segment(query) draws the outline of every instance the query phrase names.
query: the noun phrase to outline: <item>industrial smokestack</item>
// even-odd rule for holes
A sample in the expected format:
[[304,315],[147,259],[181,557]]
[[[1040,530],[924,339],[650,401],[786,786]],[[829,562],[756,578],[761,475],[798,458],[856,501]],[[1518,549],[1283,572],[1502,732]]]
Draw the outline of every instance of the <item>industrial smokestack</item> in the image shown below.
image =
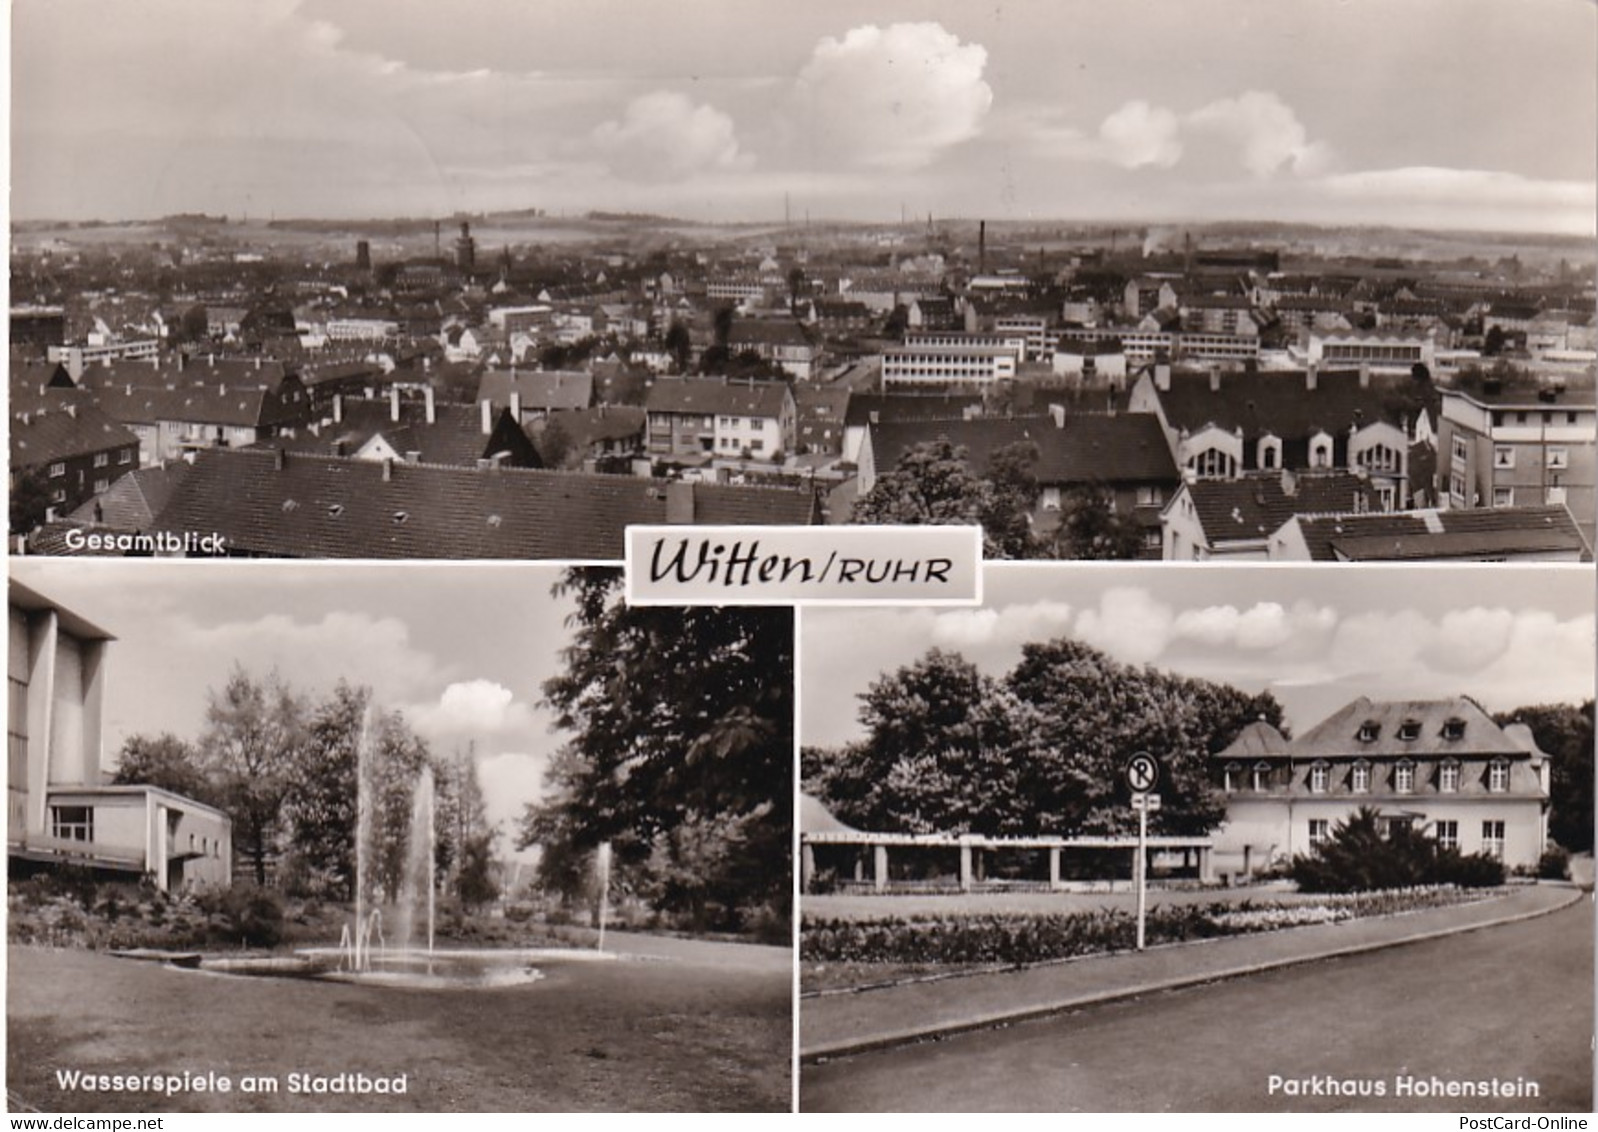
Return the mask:
[[985,235],[986,229],[986,223],[984,219],[979,222],[979,257],[978,270],[979,274],[986,274],[986,239]]

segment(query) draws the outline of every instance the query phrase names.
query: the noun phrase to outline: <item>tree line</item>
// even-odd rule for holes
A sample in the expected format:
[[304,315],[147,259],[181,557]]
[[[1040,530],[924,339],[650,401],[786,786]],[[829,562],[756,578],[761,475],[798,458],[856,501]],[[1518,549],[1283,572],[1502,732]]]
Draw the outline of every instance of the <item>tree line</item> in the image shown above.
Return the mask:
[[1269,692],[1253,696],[1227,685],[1117,663],[1101,652],[1070,638],[1024,645],[1021,661],[1003,677],[989,677],[958,653],[933,648],[917,661],[879,678],[862,694],[859,715],[867,737],[837,748],[807,748],[802,752],[805,788],[851,826],[883,832],[1082,835],[1126,833],[1135,828],[1123,775],[1124,762],[1136,751],[1149,751],[1162,760],[1161,809],[1150,817],[1153,832],[1175,835],[1206,834],[1225,818],[1224,799],[1209,775],[1209,760],[1256,719],[1283,729],[1282,707]]
[[342,681],[320,698],[295,690],[275,672],[260,678],[236,666],[222,688],[209,690],[204,729],[193,743],[168,733],[130,736],[123,744],[113,782],[158,786],[217,808],[232,818],[235,853],[257,886],[273,884],[292,895],[347,901],[355,897],[358,757],[365,728],[372,805],[367,897],[392,900],[402,884],[413,797],[424,766],[432,768],[435,794],[435,879],[469,907],[498,896],[493,864],[495,830],[489,823],[472,752],[435,753],[398,711],[377,711],[369,688]]

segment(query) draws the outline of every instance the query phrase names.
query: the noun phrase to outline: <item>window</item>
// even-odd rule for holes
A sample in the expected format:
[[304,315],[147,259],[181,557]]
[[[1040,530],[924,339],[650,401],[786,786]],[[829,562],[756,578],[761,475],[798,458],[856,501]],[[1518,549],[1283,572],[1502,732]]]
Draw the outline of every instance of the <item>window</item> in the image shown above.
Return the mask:
[[1494,857],[1502,858],[1505,846],[1505,823],[1501,820],[1483,820],[1482,825],[1482,852]]
[[1451,447],[1452,457],[1455,461],[1464,462],[1468,459],[1468,445],[1466,440],[1462,437],[1456,435],[1453,439]]
[[1397,738],[1402,741],[1413,741],[1419,738],[1421,731],[1421,726],[1418,720],[1407,719],[1398,726]]
[[1059,511],[1061,507],[1061,493],[1059,487],[1045,487],[1042,492],[1042,509],[1047,512]]
[[1451,718],[1444,722],[1441,734],[1445,740],[1458,741],[1463,739],[1465,732],[1465,721],[1457,718]]
[[1311,443],[1311,466],[1318,468],[1326,468],[1331,466],[1332,458],[1332,448],[1329,440],[1322,438],[1318,438]]
[[103,478],[95,479],[93,489],[94,493],[99,494],[106,492],[109,487],[109,480]]
[[1312,792],[1323,793],[1328,789],[1329,779],[1329,766],[1324,762],[1315,762],[1310,769],[1309,787]]
[[1330,838],[1330,819],[1309,819],[1309,845],[1312,851],[1316,850]]
[[1393,781],[1395,790],[1402,793],[1414,792],[1415,763],[1407,759],[1398,762],[1395,767]]
[[1230,762],[1223,768],[1223,789],[1228,792],[1235,790],[1242,765],[1236,762]]
[[1493,508],[1504,508],[1514,506],[1514,489],[1510,487],[1493,487]]
[[1362,723],[1357,734],[1358,741],[1369,743],[1374,742],[1380,735],[1380,725],[1374,721],[1367,721]]
[[1450,495],[1452,500],[1463,506],[1466,501],[1466,480],[1463,473],[1456,471],[1450,475]]
[[1439,820],[1434,824],[1435,838],[1440,848],[1447,850],[1458,850],[1458,822],[1453,820]]
[[1508,792],[1509,784],[1509,762],[1505,759],[1499,758],[1494,760],[1489,764],[1488,773],[1488,791],[1496,793]]
[[1363,759],[1355,762],[1352,769],[1351,778],[1351,787],[1354,792],[1363,793],[1370,792],[1370,763]]
[[1553,469],[1568,469],[1568,449],[1564,447],[1550,447],[1546,452],[1546,467]]
[[98,468],[106,467],[109,463],[110,453],[102,452],[94,454],[93,461],[93,467]]
[[1498,469],[1513,469],[1515,465],[1515,451],[1513,447],[1506,445],[1494,445],[1494,467]]
[[1163,492],[1159,486],[1140,486],[1137,490],[1137,506],[1160,506],[1163,502]]
[[118,461],[119,465],[125,465],[132,462],[132,451],[128,449],[124,449],[119,454]]
[[50,810],[51,822],[51,836],[60,839],[84,842],[94,841],[93,808],[86,806],[51,806]]
[[1460,765],[1458,761],[1450,759],[1442,763],[1439,770],[1439,790],[1446,793],[1458,792],[1460,777]]
[[53,478],[56,477],[63,477],[66,473],[66,464],[62,462],[51,463],[48,475]]
[[1270,765],[1263,761],[1254,764],[1251,774],[1251,789],[1258,791],[1263,791],[1267,788],[1269,781]]

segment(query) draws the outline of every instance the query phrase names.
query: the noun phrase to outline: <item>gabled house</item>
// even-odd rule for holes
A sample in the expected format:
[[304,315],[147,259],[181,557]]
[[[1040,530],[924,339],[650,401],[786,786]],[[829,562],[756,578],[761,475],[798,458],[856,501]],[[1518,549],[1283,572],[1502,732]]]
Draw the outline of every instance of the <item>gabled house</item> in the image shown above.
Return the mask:
[[9,433],[9,482],[13,500],[18,498],[18,488],[29,480],[45,493],[47,506],[61,516],[97,494],[108,490],[115,480],[138,466],[139,437],[74,391],[64,391],[49,407],[11,413]]
[[1407,380],[1398,385],[1373,380],[1369,370],[1325,372],[1313,366],[1300,374],[1261,371],[1256,373],[1174,372],[1167,366],[1157,365],[1136,380],[1129,398],[1129,411],[1155,413],[1165,430],[1177,465],[1197,479],[1234,479],[1252,472],[1357,471],[1369,479],[1373,510],[1403,509],[1410,499],[1409,450],[1421,417],[1429,413],[1426,394]]
[[1252,723],[1231,745],[1212,757],[1212,779],[1226,799],[1227,819],[1214,839],[1217,868],[1247,874],[1315,849],[1333,834],[1334,827],[1362,807],[1376,808],[1382,828],[1405,826],[1461,853],[1488,853],[1512,868],[1535,866],[1546,844],[1551,764],[1524,724],[1497,725],[1476,701],[1464,696],[1438,701],[1373,701],[1362,696],[1291,741],[1264,722]]
[[1166,561],[1203,561],[1215,558],[1264,560],[1270,556],[1271,536],[1296,514],[1364,513],[1372,510],[1373,491],[1367,479],[1349,472],[1330,471],[1300,474],[1282,471],[1250,473],[1241,479],[1186,479],[1161,512],[1162,556]]
[[769,460],[795,450],[797,411],[792,393],[783,382],[733,382],[723,378],[660,378],[649,387],[644,406],[647,416],[646,448],[650,456]]

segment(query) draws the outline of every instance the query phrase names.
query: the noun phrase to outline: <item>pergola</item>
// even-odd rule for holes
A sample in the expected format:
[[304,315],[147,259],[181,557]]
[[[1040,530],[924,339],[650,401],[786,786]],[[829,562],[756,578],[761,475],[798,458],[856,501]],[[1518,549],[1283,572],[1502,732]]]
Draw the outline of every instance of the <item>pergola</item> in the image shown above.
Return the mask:
[[[801,833],[801,882],[803,891],[810,891],[816,872],[815,849],[826,846],[854,846],[860,850],[854,861],[854,882],[867,884],[866,859],[871,861],[869,884],[875,891],[884,892],[890,888],[890,852],[926,851],[932,849],[959,850],[959,891],[969,892],[986,885],[981,873],[981,854],[1009,851],[1047,851],[1049,867],[1048,890],[1065,892],[1071,884],[1062,878],[1062,853],[1079,850],[1124,853],[1135,860],[1139,840],[1132,836],[1028,836],[1002,837],[973,834],[917,834],[864,832],[844,828]],[[1193,870],[1200,884],[1215,881],[1212,859],[1213,841],[1208,837],[1150,836],[1145,843],[1149,856],[1181,854],[1183,868]]]

